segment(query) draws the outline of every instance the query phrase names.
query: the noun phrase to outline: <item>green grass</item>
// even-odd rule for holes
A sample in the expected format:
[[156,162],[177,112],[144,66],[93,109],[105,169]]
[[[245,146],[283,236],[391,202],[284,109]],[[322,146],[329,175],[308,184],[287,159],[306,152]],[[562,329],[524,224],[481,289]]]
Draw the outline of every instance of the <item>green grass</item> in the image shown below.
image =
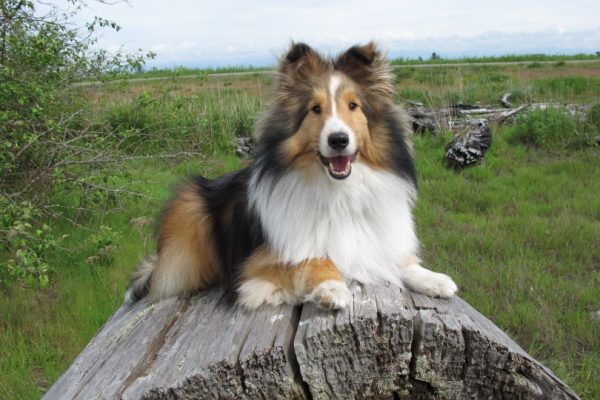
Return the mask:
[[413,67],[399,68],[394,71],[398,88],[398,97],[400,101],[407,100],[418,101],[430,106],[445,106],[458,101],[471,104],[477,103],[494,105],[499,104],[500,97],[506,93],[512,93],[511,101],[517,105],[533,102],[544,103],[552,102],[563,103],[592,103],[600,101],[600,78],[597,74],[597,63],[592,66],[581,65],[566,67],[559,67],[549,64],[540,64],[535,68],[531,68],[527,65],[500,65],[446,66],[442,68],[419,68]]
[[434,270],[447,272],[457,280],[462,297],[497,324],[534,356],[544,363],[569,384],[583,398],[599,398],[600,385],[596,378],[600,373],[600,321],[591,321],[590,312],[600,309],[598,290],[600,286],[600,245],[600,161],[600,151],[596,147],[575,153],[563,150],[543,150],[510,145],[496,133],[495,141],[483,164],[461,172],[450,171],[443,166],[443,146],[449,138],[420,137],[416,142],[417,168],[420,179],[420,193],[416,213],[424,260]]
[[541,96],[549,96],[559,94],[563,96],[571,97],[584,95],[591,92],[600,93],[600,78],[590,78],[578,76],[567,76],[565,77],[559,77],[536,80],[533,84],[534,88],[538,91]]
[[[183,77],[193,78],[206,79],[207,75],[216,74],[239,73],[255,73],[259,74],[263,72],[273,70],[273,67],[257,67],[249,65],[246,66],[241,65],[237,66],[232,66],[209,68],[194,68],[179,66],[171,68],[152,68],[144,71],[125,73],[121,73],[105,77],[104,82],[109,82],[117,80],[130,79],[159,78],[171,78],[175,79]],[[83,79],[81,82],[96,82],[96,80]]]
[[[483,164],[458,172],[445,168],[443,156],[449,134],[415,138],[420,191],[415,215],[425,263],[434,270],[448,272],[460,284],[460,295],[501,327],[535,357],[543,362],[585,399],[600,398],[600,340],[597,334],[600,322],[590,320],[589,312],[600,309],[600,244],[600,151],[598,147],[564,147],[560,142],[547,146],[532,146],[511,138],[514,127],[495,132],[494,142]],[[173,79],[140,83],[117,82],[95,87],[79,87],[68,91],[70,109],[86,109],[86,118],[100,131],[110,132],[118,138],[122,155],[187,150],[202,152],[202,156],[181,161],[135,161],[118,166],[104,184],[123,186],[144,196],[119,196],[93,212],[76,210],[79,202],[72,193],[57,186],[54,191],[57,206],[81,227],[62,221],[51,220],[56,235],[70,235],[47,261],[54,267],[48,289],[31,289],[18,284],[0,288],[0,399],[37,399],[64,371],[121,302],[130,273],[142,255],[154,249],[153,227],[136,228],[128,222],[135,217],[155,218],[173,186],[185,176],[198,173],[212,176],[241,167],[231,143],[235,135],[248,133],[268,99],[268,76],[213,80]],[[476,66],[435,69],[404,68],[396,70],[398,100],[418,100],[430,105],[446,105],[455,101],[493,103],[505,92],[512,91],[514,103],[555,101],[600,102],[597,79],[591,67],[541,64],[538,69],[524,66]],[[108,226],[119,236],[113,261],[89,265],[85,261],[99,250],[90,238],[103,226]],[[597,105],[587,123],[591,130],[600,126]]]

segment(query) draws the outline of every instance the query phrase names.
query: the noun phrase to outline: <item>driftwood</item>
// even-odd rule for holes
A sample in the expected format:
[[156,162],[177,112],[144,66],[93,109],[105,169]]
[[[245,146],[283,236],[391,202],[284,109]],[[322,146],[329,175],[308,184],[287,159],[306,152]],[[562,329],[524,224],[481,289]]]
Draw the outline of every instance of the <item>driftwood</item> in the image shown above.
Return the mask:
[[413,129],[416,133],[430,132],[434,133],[438,130],[446,130],[459,131],[479,125],[480,121],[484,120],[490,125],[499,125],[504,123],[519,113],[529,110],[552,108],[563,109],[574,115],[584,116],[592,106],[583,104],[579,105],[571,104],[543,103],[535,103],[522,105],[518,107],[512,107],[508,101],[507,93],[501,101],[505,107],[503,108],[481,105],[472,105],[460,103],[447,107],[434,108],[426,107],[421,103],[409,101],[406,109],[410,116],[412,121]]
[[512,95],[512,93],[505,93],[500,100],[500,102],[504,107],[508,108],[512,108],[513,106],[511,102],[509,100]]
[[462,168],[474,164],[482,159],[492,143],[492,132],[485,120],[480,120],[478,124],[474,126],[467,132],[463,135],[459,134],[455,134],[452,140],[446,147],[446,152],[445,157],[448,165],[455,168]]
[[251,156],[254,143],[252,136],[240,136],[233,139],[236,147],[236,155],[241,158],[247,158]]
[[45,395],[44,399],[327,399],[395,398],[400,399],[578,399],[576,395],[547,369],[535,360],[491,322],[458,297],[445,301],[407,292],[388,283],[375,286],[352,285],[353,303],[348,309],[337,312],[323,311],[310,304],[302,306],[263,307],[253,313],[225,303],[222,290],[216,289],[183,299],[170,299],[151,305],[144,300],[129,306],[124,305],[114,314],[72,365]]

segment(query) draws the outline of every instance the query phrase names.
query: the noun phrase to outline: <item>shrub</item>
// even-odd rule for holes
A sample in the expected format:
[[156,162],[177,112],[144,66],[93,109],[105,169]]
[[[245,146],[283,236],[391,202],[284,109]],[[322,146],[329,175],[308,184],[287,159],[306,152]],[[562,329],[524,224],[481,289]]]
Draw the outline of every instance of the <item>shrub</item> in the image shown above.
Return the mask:
[[586,120],[588,127],[596,133],[600,132],[600,103],[595,103],[597,104],[592,105],[587,115],[587,119]]
[[93,248],[93,254],[86,259],[86,264],[95,264],[107,266],[112,264],[117,247],[118,240],[120,239],[120,234],[112,230],[110,226],[101,225],[98,231],[90,236],[89,241]]
[[[0,5],[0,107],[0,223],[1,268],[0,279],[5,282],[18,280],[28,284],[36,283],[45,287],[48,283],[50,266],[44,262],[47,253],[55,248],[57,241],[48,225],[44,223],[51,190],[57,186],[57,176],[66,192],[99,173],[98,164],[110,155],[114,144],[110,144],[104,132],[98,132],[85,120],[80,111],[72,111],[62,102],[61,95],[73,83],[86,77],[97,78],[126,71],[140,70],[147,55],[117,53],[112,55],[103,50],[94,50],[98,31],[104,28],[119,30],[115,23],[97,17],[82,30],[73,28],[74,11],[63,11],[49,2],[39,1],[2,0]],[[79,0],[70,0],[68,4],[78,10],[86,3]],[[78,192],[80,198],[85,198],[85,192]]]
[[527,113],[519,115],[514,126],[508,133],[508,140],[514,143],[517,142],[529,145],[533,145],[542,147],[567,146],[579,145],[586,140],[585,136],[581,130],[579,121],[566,110],[550,107],[543,109],[537,109]]
[[37,220],[41,217],[40,212],[31,202],[14,203],[4,196],[0,196],[0,208],[4,211],[0,217],[0,244],[7,255],[7,259],[0,263],[0,284],[8,284],[15,281],[19,281],[29,286],[47,287],[49,281],[50,265],[46,262],[47,254],[55,249],[60,240],[65,239],[55,237],[50,226],[46,224],[38,224]]

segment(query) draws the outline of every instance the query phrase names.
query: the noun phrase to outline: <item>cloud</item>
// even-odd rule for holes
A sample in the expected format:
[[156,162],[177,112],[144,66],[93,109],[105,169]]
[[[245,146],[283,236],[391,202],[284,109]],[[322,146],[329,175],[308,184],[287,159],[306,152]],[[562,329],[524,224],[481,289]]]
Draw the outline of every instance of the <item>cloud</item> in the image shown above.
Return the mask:
[[[525,32],[509,33],[497,30],[484,32],[478,35],[468,36],[442,36],[418,37],[412,34],[389,34],[376,38],[382,48],[388,51],[389,57],[427,57],[434,51],[443,57],[477,56],[534,53],[566,54],[583,53],[593,53],[600,50],[600,29],[593,31],[566,31],[558,29],[549,29],[537,32]],[[192,66],[255,65],[274,65],[278,55],[287,48],[289,41],[285,38],[278,43],[274,42],[264,47],[251,42],[223,46],[204,44],[190,45],[191,41],[170,44],[160,43],[150,47],[160,55],[155,65],[160,66],[167,66],[179,64]],[[324,40],[307,41],[323,52],[336,53],[355,43],[355,41],[342,38],[328,38]]]
[[505,0],[501,2],[474,2],[470,0],[456,0],[449,2],[422,0],[387,1],[383,0],[331,0],[326,2],[319,0],[288,1],[264,0],[259,3],[240,0],[225,0],[216,2],[145,0],[131,0],[129,4],[121,3],[111,6],[90,3],[94,8],[85,10],[78,16],[80,23],[99,15],[115,20],[124,28],[119,33],[107,33],[98,44],[106,48],[124,44],[125,48],[154,50],[157,54],[154,65],[176,65],[211,66],[241,64],[272,64],[292,39],[305,41],[325,51],[336,52],[355,43],[376,39],[394,56],[407,56],[428,55],[435,51],[445,56],[497,54],[533,52],[571,53],[597,51],[600,44],[600,3],[596,0],[573,0],[569,2],[554,0]]

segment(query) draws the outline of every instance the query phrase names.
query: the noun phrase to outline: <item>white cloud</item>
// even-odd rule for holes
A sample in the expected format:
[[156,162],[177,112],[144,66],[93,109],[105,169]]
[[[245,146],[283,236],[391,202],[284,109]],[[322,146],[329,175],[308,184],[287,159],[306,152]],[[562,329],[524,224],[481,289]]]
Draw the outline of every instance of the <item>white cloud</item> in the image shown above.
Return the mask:
[[395,56],[428,55],[433,51],[448,55],[500,54],[530,52],[590,52],[600,50],[600,2],[596,0],[574,0],[569,2],[553,0],[539,0],[524,2],[520,0],[489,1],[455,0],[451,2],[405,0],[397,1],[373,0],[369,2],[362,0],[295,0],[289,1],[265,0],[258,3],[240,0],[226,0],[211,2],[188,0],[165,1],[161,0],[131,0],[129,5],[122,3],[111,6],[89,3],[93,7],[84,11],[78,21],[90,20],[96,14],[117,21],[123,28],[121,32],[105,34],[99,45],[112,48],[123,44],[130,49],[148,49],[157,52],[156,65],[184,64],[197,66],[239,64],[273,64],[277,54],[287,47],[291,39],[305,41],[323,50],[335,52],[355,43],[376,39]]

